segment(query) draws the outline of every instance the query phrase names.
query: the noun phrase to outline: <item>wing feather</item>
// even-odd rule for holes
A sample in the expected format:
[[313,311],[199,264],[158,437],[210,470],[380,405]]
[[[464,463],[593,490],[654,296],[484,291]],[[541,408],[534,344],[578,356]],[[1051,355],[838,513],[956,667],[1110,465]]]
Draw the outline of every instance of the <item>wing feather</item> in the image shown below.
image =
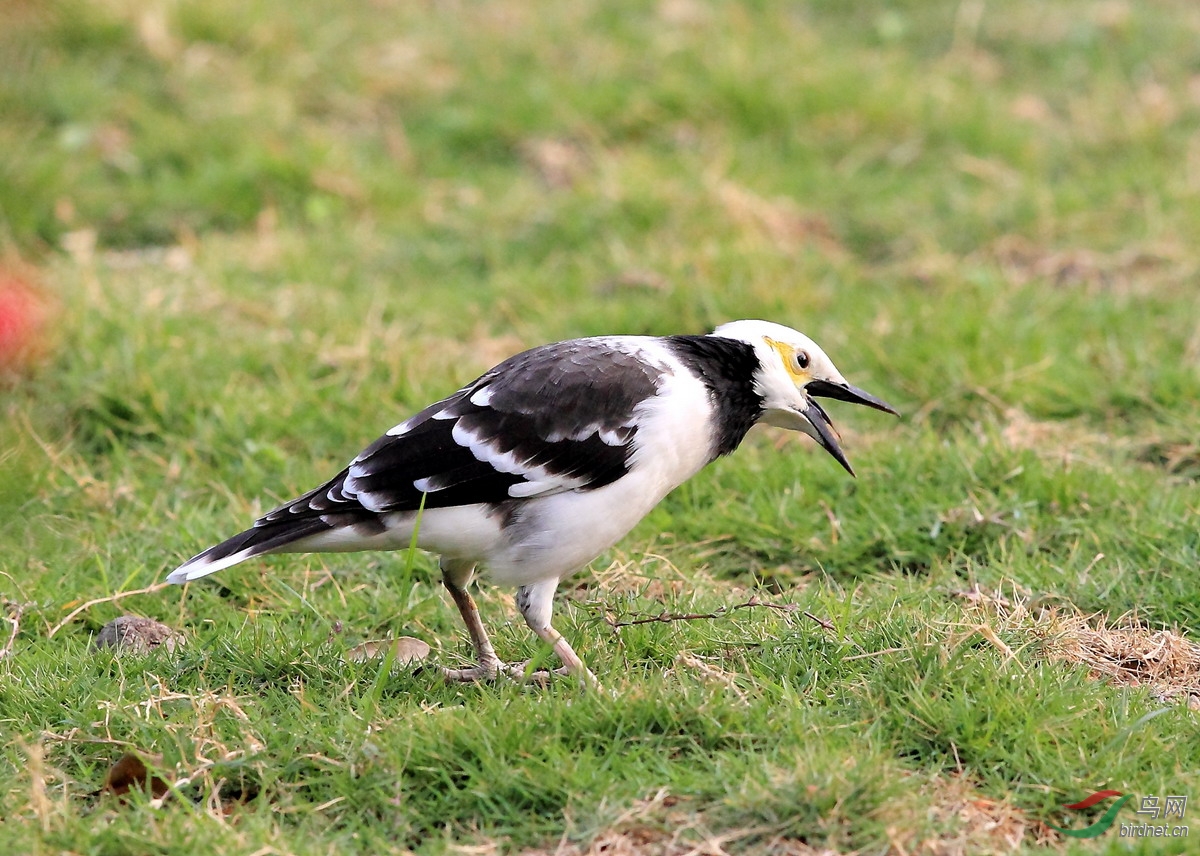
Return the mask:
[[651,359],[628,340],[582,339],[542,346],[511,358],[456,393],[400,423],[365,449],[334,479],[264,515],[255,526],[265,526],[279,521],[337,513],[365,514],[417,510],[423,499],[426,509],[501,501],[569,490],[593,490],[624,476],[636,441],[638,405],[656,395],[668,367]]

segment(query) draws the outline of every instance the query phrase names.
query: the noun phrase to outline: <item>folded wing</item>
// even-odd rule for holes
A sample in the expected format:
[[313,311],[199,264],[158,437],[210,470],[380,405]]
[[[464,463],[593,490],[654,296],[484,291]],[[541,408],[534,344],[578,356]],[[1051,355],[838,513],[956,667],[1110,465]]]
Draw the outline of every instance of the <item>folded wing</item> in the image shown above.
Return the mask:
[[665,368],[643,358],[635,348],[612,340],[582,339],[545,346],[512,357],[471,384],[392,429],[366,449],[334,479],[265,515],[255,525],[268,526],[291,520],[350,512],[384,513],[417,509],[423,500],[426,509],[481,503],[495,503],[570,490],[594,490],[625,475],[637,433],[638,404],[656,395]]

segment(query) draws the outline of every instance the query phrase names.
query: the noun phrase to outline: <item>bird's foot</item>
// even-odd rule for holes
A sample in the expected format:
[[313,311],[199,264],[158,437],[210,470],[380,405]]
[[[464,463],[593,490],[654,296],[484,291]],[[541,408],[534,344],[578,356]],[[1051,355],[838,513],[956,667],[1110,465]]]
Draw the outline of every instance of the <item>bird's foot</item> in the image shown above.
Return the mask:
[[510,676],[517,680],[546,686],[554,677],[576,677],[583,688],[602,692],[603,688],[596,676],[585,666],[581,662],[577,666],[565,665],[552,670],[540,669],[532,672],[528,671],[530,661],[507,665],[507,669]]
[[519,663],[510,664],[505,667],[509,676],[518,681],[546,685],[556,676],[569,676],[573,673],[568,667],[564,666],[552,670],[540,669],[533,671],[529,671],[530,660],[526,660]]
[[494,681],[501,675],[505,675],[519,682],[546,686],[556,677],[577,677],[583,686],[589,689],[602,690],[600,683],[593,673],[580,663],[578,668],[565,665],[555,669],[541,669],[529,671],[530,660],[509,664],[498,660],[489,660],[468,668],[453,669],[442,667],[441,672],[447,682],[469,683]]
[[447,682],[473,683],[483,681],[492,681],[496,679],[499,673],[496,669],[491,669],[480,666],[470,667],[471,668],[453,669],[443,667],[441,671]]
[[441,671],[447,682],[471,683],[483,681],[493,681],[502,673],[512,668],[495,657],[491,657],[485,657],[475,666],[467,668],[453,669],[442,667]]
[[442,668],[442,674],[448,682],[470,683],[484,681],[494,681],[501,675],[506,675],[517,681],[545,685],[555,676],[567,676],[572,673],[565,666],[552,670],[527,671],[529,660],[519,663],[507,664],[503,662],[456,669]]

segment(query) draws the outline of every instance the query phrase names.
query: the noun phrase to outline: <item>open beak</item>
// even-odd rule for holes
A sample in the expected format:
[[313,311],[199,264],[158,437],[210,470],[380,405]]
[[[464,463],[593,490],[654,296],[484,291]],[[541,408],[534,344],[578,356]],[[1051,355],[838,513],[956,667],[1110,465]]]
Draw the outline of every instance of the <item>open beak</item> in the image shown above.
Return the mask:
[[854,386],[821,380],[814,380],[805,385],[805,391],[811,396],[823,397],[866,406],[898,416],[899,412],[882,400]]
[[816,396],[834,399],[867,406],[898,416],[899,412],[882,400],[860,389],[847,384],[840,384],[827,381],[817,380],[809,382],[804,389],[810,396],[808,409],[805,415],[813,431],[807,431],[851,476],[855,474],[841,447],[835,430],[826,412],[811,396]]
[[855,474],[840,445],[837,434],[828,416],[820,405],[814,400],[809,397],[808,408],[804,415],[806,423],[801,430],[813,437],[851,476]]

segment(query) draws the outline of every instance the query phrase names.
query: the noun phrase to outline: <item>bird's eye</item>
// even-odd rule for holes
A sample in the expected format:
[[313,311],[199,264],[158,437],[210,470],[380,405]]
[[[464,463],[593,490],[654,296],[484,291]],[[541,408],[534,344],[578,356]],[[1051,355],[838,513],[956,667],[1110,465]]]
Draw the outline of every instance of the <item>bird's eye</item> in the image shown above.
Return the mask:
[[805,351],[797,351],[795,355],[795,362],[798,368],[803,370],[808,368],[810,361],[810,357]]

